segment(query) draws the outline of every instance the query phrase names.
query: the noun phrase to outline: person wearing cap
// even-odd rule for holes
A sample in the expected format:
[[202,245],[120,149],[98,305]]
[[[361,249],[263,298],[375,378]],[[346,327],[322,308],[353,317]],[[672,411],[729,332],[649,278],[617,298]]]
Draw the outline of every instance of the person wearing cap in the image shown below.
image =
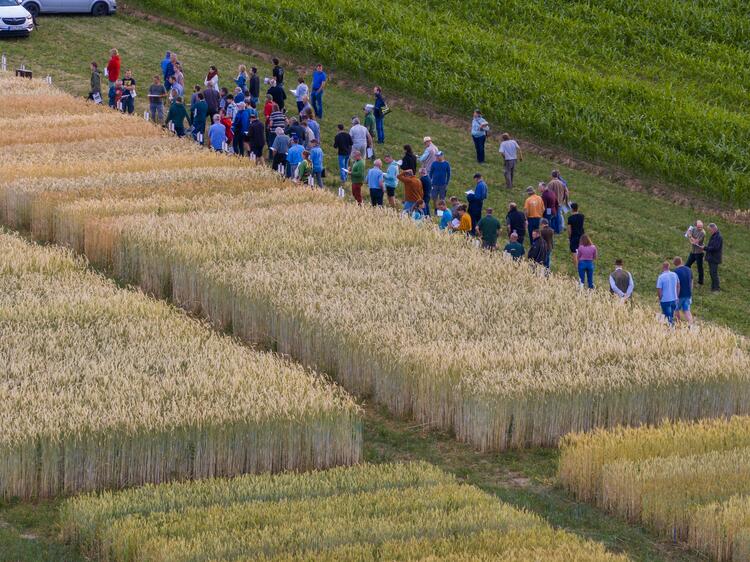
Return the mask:
[[227,142],[226,130],[225,126],[221,123],[221,117],[219,114],[215,114],[212,119],[213,122],[208,131],[210,146],[213,150],[219,152],[223,151],[225,142]]
[[234,153],[244,157],[245,149],[246,137],[249,131],[250,125],[250,114],[244,102],[240,102],[237,106],[237,110],[234,117],[232,127],[234,135],[233,147]]
[[387,193],[388,205],[393,208],[395,208],[395,190],[398,184],[399,166],[398,162],[394,161],[390,154],[386,154],[384,157],[385,162],[388,166],[385,173],[384,180],[384,185]]
[[243,144],[247,144],[248,149],[255,157],[256,163],[260,164],[264,163],[263,151],[265,142],[265,126],[256,113],[250,113],[250,122],[247,134],[243,136]]
[[468,210],[473,225],[477,225],[482,217],[482,209],[484,201],[487,198],[488,192],[487,186],[481,174],[477,173],[473,177],[475,184],[474,189],[467,192]]
[[[396,177],[404,184],[404,199],[403,208],[405,212],[410,212],[417,202],[422,200],[423,189],[420,179],[415,176],[412,170],[404,170]],[[390,202],[390,193],[389,195],[389,204]]]
[[337,151],[340,174],[340,178],[342,183],[346,182],[347,178],[350,154],[352,154],[353,142],[350,134],[345,131],[343,124],[338,124],[337,127],[338,131],[334,139],[333,146]]
[[352,121],[352,126],[349,131],[352,142],[353,150],[357,150],[365,157],[367,153],[367,148],[371,142],[371,137],[367,128],[360,124],[359,118],[353,116]]
[[286,159],[289,147],[290,141],[289,137],[284,132],[284,128],[278,127],[275,131],[274,139],[271,148],[271,153],[273,154],[272,167],[275,171],[279,170],[279,167],[283,166],[285,171],[286,165]]
[[383,205],[383,194],[385,189],[384,184],[384,175],[382,171],[382,162],[380,159],[376,159],[373,164],[373,168],[370,169],[367,174],[367,182],[370,194],[371,204],[374,207]]
[[509,203],[509,210],[506,216],[506,222],[508,229],[508,233],[509,239],[514,232],[516,235],[516,239],[519,244],[523,245],[527,224],[526,215],[517,208],[517,204],[514,202]]
[[436,155],[436,159],[428,173],[432,183],[432,190],[431,195],[433,202],[435,206],[438,200],[444,200],[447,195],[447,190],[451,177],[451,168],[450,163],[446,161],[442,151],[438,151]]
[[491,250],[497,249],[496,248],[498,236],[502,226],[501,222],[494,216],[492,207],[486,210],[486,215],[478,221],[476,229],[478,235],[481,239],[483,248]]
[[314,138],[311,142],[310,158],[313,166],[312,170],[315,183],[319,188],[323,188],[324,157],[324,153],[322,149],[319,145],[319,141]]
[[502,134],[502,141],[499,148],[499,153],[503,156],[504,162],[504,173],[507,189],[512,189],[516,162],[522,160],[523,158],[521,149],[517,142],[511,138],[510,134],[506,132]]
[[510,234],[509,241],[504,248],[504,252],[510,255],[513,259],[517,261],[523,258],[525,254],[525,250],[523,245],[518,241],[518,235],[515,231]]
[[351,157],[353,162],[349,171],[349,175],[352,183],[352,195],[359,205],[361,206],[362,202],[361,188],[365,180],[365,164],[361,152],[357,150],[353,150]]
[[471,127],[471,134],[475,147],[477,162],[481,164],[485,162],[485,146],[486,140],[489,130],[489,124],[483,117],[479,109],[475,109],[473,115]]
[[378,144],[384,144],[384,116],[385,118],[384,110],[387,106],[382,94],[382,90],[379,86],[375,86],[373,92],[375,96],[375,100],[373,106],[373,115],[376,123],[377,139]]
[[528,196],[524,204],[524,212],[527,219],[528,230],[530,237],[532,231],[538,229],[540,225],[540,222],[544,214],[545,207],[544,202],[540,196],[536,194],[533,187],[529,186],[526,190]]
[[610,292],[618,297],[623,302],[629,302],[634,289],[634,281],[630,272],[623,269],[623,260],[619,258],[615,260],[615,270],[609,275]]
[[436,156],[439,151],[438,147],[433,143],[431,137],[425,136],[423,139],[425,150],[419,158],[419,162],[428,170],[428,174],[431,169],[432,165],[436,160]]
[[323,70],[323,64],[317,64],[313,73],[311,99],[312,105],[316,116],[321,119],[323,118],[323,97],[324,91],[327,81],[327,75]]
[[286,177],[291,178],[295,177],[296,169],[303,160],[304,147],[300,144],[297,136],[293,134],[290,138],[290,146],[287,154]]

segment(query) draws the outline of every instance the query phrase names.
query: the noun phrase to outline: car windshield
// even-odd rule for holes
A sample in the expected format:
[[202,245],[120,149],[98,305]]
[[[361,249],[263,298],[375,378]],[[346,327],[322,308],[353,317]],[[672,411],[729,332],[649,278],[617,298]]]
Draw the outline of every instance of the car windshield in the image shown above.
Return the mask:
[[18,2],[15,0],[0,0],[0,7],[18,6]]

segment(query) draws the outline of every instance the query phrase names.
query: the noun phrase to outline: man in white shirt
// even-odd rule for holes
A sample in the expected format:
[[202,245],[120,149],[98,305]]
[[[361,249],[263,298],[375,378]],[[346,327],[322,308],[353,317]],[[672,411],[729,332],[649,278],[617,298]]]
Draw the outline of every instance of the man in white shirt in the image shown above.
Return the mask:
[[513,185],[514,171],[517,160],[522,160],[523,157],[521,149],[517,142],[511,138],[510,134],[506,132],[502,134],[502,141],[499,148],[499,153],[504,157],[504,174],[506,182],[506,188],[511,190]]
[[623,269],[623,262],[620,258],[615,261],[615,270],[610,275],[609,279],[611,292],[617,296],[623,302],[628,302],[634,290],[634,282],[631,273]]
[[368,146],[372,146],[372,138],[367,128],[360,124],[360,120],[355,117],[352,120],[352,126],[349,132],[352,140],[352,155],[354,151],[359,151],[361,155],[366,155]]

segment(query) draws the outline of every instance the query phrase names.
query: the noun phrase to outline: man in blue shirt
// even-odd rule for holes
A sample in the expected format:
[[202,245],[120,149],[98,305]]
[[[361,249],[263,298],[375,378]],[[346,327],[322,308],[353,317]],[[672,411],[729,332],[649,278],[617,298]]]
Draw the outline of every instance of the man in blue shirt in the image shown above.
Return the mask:
[[439,230],[444,230],[452,223],[453,217],[451,210],[447,206],[444,200],[441,199],[437,205],[437,213],[440,219],[439,226]]
[[293,178],[295,171],[304,158],[303,156],[304,148],[298,141],[298,137],[295,135],[290,135],[290,141],[291,143],[287,153],[287,157],[286,178]]
[[395,208],[395,191],[398,184],[398,180],[399,166],[398,162],[394,161],[390,154],[386,154],[384,157],[385,162],[388,166],[384,178],[384,184],[387,196],[389,206]]
[[226,132],[226,127],[221,122],[221,116],[217,114],[213,116],[213,123],[209,128],[209,132],[208,132],[211,148],[216,151],[219,152],[223,151],[225,143],[227,139]]
[[474,190],[467,193],[468,208],[468,212],[471,218],[473,226],[476,226],[482,218],[482,209],[484,200],[487,198],[487,186],[483,179],[481,174],[478,173],[474,175],[475,186]]
[[161,62],[160,64],[162,72],[162,76],[166,79],[167,78],[166,73],[167,73],[167,69],[171,61],[171,53],[170,51],[166,51],[165,57]]
[[693,281],[693,277],[691,268],[685,266],[680,256],[674,258],[673,263],[675,267],[674,273],[676,274],[679,280],[679,289],[677,307],[676,311],[677,319],[681,321],[683,312],[685,320],[692,326],[693,321],[691,312]]
[[311,143],[310,158],[312,163],[314,180],[319,188],[324,188],[322,176],[324,168],[324,154],[318,143],[317,139],[313,139]]
[[322,104],[324,90],[327,80],[327,76],[323,69],[323,64],[318,64],[313,74],[311,98],[312,106],[316,116],[321,119],[323,118],[323,102]]
[[670,264],[666,260],[662,265],[662,271],[657,280],[656,286],[662,312],[664,316],[670,325],[674,325],[674,314],[678,301],[678,296],[680,292],[680,282],[676,273],[670,270]]
[[433,202],[433,206],[436,206],[439,200],[445,200],[447,195],[447,189],[451,176],[451,169],[450,164],[445,160],[443,151],[438,151],[435,161],[429,170],[429,175],[431,182],[431,198]]
[[373,167],[368,171],[366,179],[370,194],[371,204],[373,206],[383,206],[384,180],[384,175],[382,171],[382,161],[378,159],[373,162]]

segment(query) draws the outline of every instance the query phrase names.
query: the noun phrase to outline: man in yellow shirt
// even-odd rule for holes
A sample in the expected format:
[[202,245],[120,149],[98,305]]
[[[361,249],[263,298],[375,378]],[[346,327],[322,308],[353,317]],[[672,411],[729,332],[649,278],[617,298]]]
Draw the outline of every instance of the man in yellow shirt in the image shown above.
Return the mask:
[[533,187],[529,186],[526,190],[528,196],[524,204],[524,212],[527,218],[529,236],[531,239],[531,233],[535,230],[539,229],[541,218],[543,217],[545,206],[544,202],[541,196],[537,195]]

